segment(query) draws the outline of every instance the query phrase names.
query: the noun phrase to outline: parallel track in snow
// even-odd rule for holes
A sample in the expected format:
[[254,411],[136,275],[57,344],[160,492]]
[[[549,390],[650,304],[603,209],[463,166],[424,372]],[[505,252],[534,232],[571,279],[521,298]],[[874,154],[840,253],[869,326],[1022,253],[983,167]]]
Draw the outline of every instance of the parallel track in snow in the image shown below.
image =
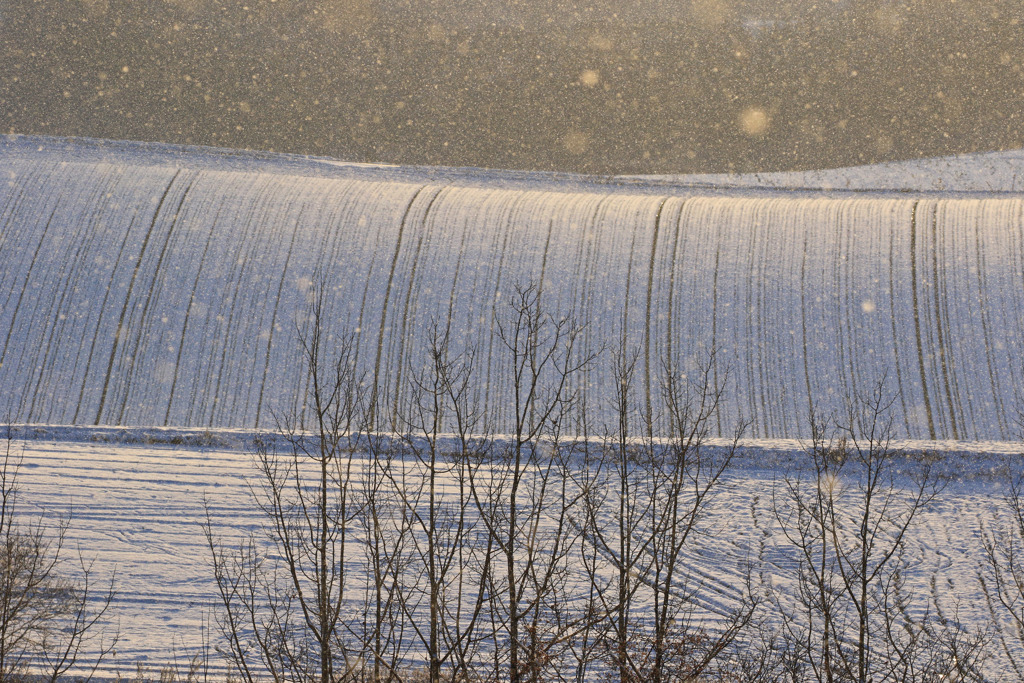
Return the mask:
[[517,284],[538,283],[543,308],[586,325],[585,348],[599,357],[573,384],[594,411],[592,428],[610,423],[611,348],[641,349],[643,369],[637,392],[650,416],[660,413],[660,372],[667,361],[689,373],[715,348],[714,378],[727,383],[719,430],[724,435],[746,419],[755,438],[806,437],[808,411],[842,412],[846,399],[867,393],[881,380],[898,400],[897,424],[903,437],[970,440],[1012,439],[1024,366],[1024,199],[1013,193],[873,193],[705,188],[674,183],[499,172],[336,165],[323,160],[133,144],[15,140],[0,145],[5,182],[0,184],[0,415],[17,422],[264,428],[273,426],[272,415],[293,412],[304,389],[296,331],[304,325],[313,285],[327,291],[325,317],[336,340],[350,333],[388,413],[398,413],[409,399],[409,378],[423,365],[430,325],[452,323],[452,352],[473,349],[481,397],[500,431],[508,392],[495,333]]
[[[41,440],[14,441],[15,452],[24,456],[19,476],[21,509],[26,519],[40,515],[51,528],[58,516],[72,512],[67,548],[92,561],[95,586],[114,573],[118,595],[103,627],[122,632],[116,658],[105,671],[132,674],[139,662],[155,674],[163,664],[195,654],[209,637],[217,599],[201,524],[208,508],[217,534],[229,542],[259,528],[261,520],[250,493],[250,483],[257,483],[250,456],[243,448],[222,449]],[[712,629],[742,594],[745,562],[755,561],[757,575],[786,590],[793,578],[796,555],[785,544],[769,509],[772,491],[784,476],[796,474],[794,455],[779,451],[774,465],[763,456],[773,451],[762,451],[757,455],[743,455],[724,481],[684,558],[686,577],[678,586],[693,591],[697,617]],[[990,460],[961,458],[958,475],[922,515],[907,545],[913,566],[907,577],[909,590],[926,601],[936,579],[943,608],[967,627],[985,625],[987,617],[976,577],[980,555],[980,528],[998,523],[1002,495],[1006,492],[1005,470],[992,470]]]

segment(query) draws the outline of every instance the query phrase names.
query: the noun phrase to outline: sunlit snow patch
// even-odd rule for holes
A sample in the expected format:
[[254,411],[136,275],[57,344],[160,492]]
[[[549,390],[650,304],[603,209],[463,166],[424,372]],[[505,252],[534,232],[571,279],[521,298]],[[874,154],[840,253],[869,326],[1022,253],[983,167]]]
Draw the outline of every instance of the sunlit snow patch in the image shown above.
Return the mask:
[[898,162],[893,162],[838,169],[772,173],[629,176],[624,177],[678,182],[685,184],[720,186],[726,187],[843,190],[889,190],[905,192],[1024,192],[1024,150],[972,154]]

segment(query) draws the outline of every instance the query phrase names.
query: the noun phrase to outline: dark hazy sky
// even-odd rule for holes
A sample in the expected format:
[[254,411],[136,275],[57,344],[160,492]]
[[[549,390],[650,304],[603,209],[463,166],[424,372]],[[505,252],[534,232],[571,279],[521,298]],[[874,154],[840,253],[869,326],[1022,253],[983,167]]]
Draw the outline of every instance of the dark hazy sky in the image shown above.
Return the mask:
[[358,161],[479,166],[612,173],[774,170],[819,167],[1019,147],[1024,139],[1024,10],[1019,0],[818,0],[631,0],[219,0],[0,0],[0,131],[163,141],[327,155]]

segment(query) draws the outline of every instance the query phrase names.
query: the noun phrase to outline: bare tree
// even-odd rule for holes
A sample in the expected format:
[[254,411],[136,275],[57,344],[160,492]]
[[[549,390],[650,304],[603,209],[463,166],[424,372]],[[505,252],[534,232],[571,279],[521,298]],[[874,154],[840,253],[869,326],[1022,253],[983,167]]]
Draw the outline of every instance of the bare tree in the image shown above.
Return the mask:
[[[472,398],[472,353],[450,355],[450,331],[435,324],[430,330],[427,367],[412,377],[412,400],[407,414],[399,415],[405,452],[413,457],[404,466],[386,470],[396,497],[400,500],[411,526],[409,538],[410,564],[418,569],[405,575],[400,593],[404,612],[428,661],[428,681],[436,683],[458,672],[468,678],[475,630],[483,605],[483,582],[472,577],[482,561],[477,552],[476,516],[469,490],[469,467],[478,461],[487,441],[475,433],[480,417]],[[451,669],[447,677],[443,676],[443,667]]]
[[[742,572],[747,578],[738,604],[711,629],[702,624],[709,615],[696,606],[693,568],[688,565],[688,553],[700,543],[704,521],[737,450],[743,425],[739,425],[729,446],[713,450],[705,446],[724,394],[724,383],[715,384],[712,372],[714,353],[688,378],[667,358],[663,363],[662,396],[665,409],[657,424],[645,424],[630,397],[637,355],[620,352],[615,356],[617,429],[611,454],[610,477],[604,498],[590,504],[593,537],[610,560],[615,577],[610,595],[602,602],[609,611],[611,634],[608,658],[618,681],[675,681],[722,673],[729,648],[753,618],[759,601],[752,587],[749,566]],[[597,517],[611,504],[610,525],[603,525]],[[665,434],[660,440],[649,436],[653,433]]]
[[[638,425],[640,412],[637,408],[633,395],[639,348],[630,353],[620,347],[613,355],[614,388],[613,405],[617,421],[605,440],[602,455],[594,467],[582,472],[591,479],[584,485],[587,522],[587,539],[599,554],[587,565],[604,613],[606,633],[599,641],[603,647],[602,658],[616,668],[619,682],[631,681],[640,673],[631,663],[631,652],[634,646],[636,631],[634,599],[641,587],[648,563],[646,549],[652,537],[648,534],[655,503],[649,494],[648,456],[653,450],[651,428]],[[611,582],[606,584],[598,578],[607,571],[597,558],[610,564]]]
[[[887,397],[883,380],[876,384],[871,394],[850,403],[848,420],[836,426],[817,416],[811,416],[812,443],[808,449],[809,471],[784,478],[773,494],[772,511],[789,546],[796,551],[795,605],[775,597],[783,622],[783,649],[794,678],[827,681],[929,680],[942,674],[969,680],[975,675],[979,641],[950,622],[931,618],[928,599],[908,593],[907,583],[909,535],[921,513],[939,493],[943,486],[926,457],[913,462],[892,445],[892,407],[895,397]],[[952,647],[972,656],[953,665]],[[909,474],[897,470],[897,460],[909,466]]]
[[1002,651],[1018,678],[1024,679],[1024,473],[1020,473],[1018,457],[1007,463],[1010,478],[1010,492],[1004,499],[1003,511],[1007,514],[1002,525],[982,530],[983,560],[978,572],[978,577],[995,630],[995,637]]
[[394,480],[402,480],[403,476],[394,472],[405,468],[403,444],[390,435],[370,432],[367,436],[365,465],[360,476],[364,487],[364,505],[362,513],[356,520],[361,538],[362,557],[361,564],[365,573],[362,619],[357,635],[362,644],[360,658],[371,662],[369,679],[373,681],[400,680],[400,669],[408,644],[404,631],[410,624],[403,611],[402,588],[409,575],[407,546],[412,520],[393,484]]
[[[304,407],[297,414],[277,419],[288,449],[279,454],[272,440],[257,440],[254,457],[260,483],[253,486],[254,499],[263,516],[263,539],[251,535],[236,551],[227,551],[215,537],[209,512],[205,529],[221,603],[220,626],[228,644],[228,654],[238,674],[252,682],[268,672],[273,679],[331,683],[351,677],[362,662],[353,661],[343,616],[347,601],[350,534],[363,503],[356,491],[354,454],[360,442],[363,415],[362,376],[355,366],[353,338],[330,339],[323,313],[323,291],[317,290],[310,311],[309,326],[299,333],[307,388]],[[336,350],[331,356],[328,341],[335,342]]]
[[491,636],[495,647],[492,677],[517,683],[540,680],[555,664],[556,656],[581,625],[571,606],[574,602],[561,592],[571,571],[568,563],[582,534],[571,520],[580,495],[569,473],[571,453],[564,442],[563,430],[577,398],[573,383],[577,374],[593,360],[578,351],[581,329],[570,317],[553,317],[543,309],[537,286],[518,286],[509,304],[508,317],[499,322],[497,334],[503,348],[502,367],[511,422],[508,437],[494,444],[489,457],[471,470],[471,491],[479,516],[487,531],[491,551],[485,561]]
[[648,548],[649,562],[647,582],[653,594],[654,612],[653,639],[646,657],[648,670],[641,677],[655,682],[685,680],[708,674],[717,660],[752,618],[757,605],[755,596],[749,590],[715,634],[699,629],[685,585],[692,580],[684,563],[684,551],[695,544],[704,518],[734,457],[745,425],[737,425],[730,445],[720,450],[709,449],[705,443],[715,425],[726,382],[716,383],[713,376],[714,354],[713,349],[692,378],[687,376],[668,359],[665,363],[662,391],[666,410],[665,429],[667,443],[650,454],[649,465],[653,506]]
[[[114,650],[120,637],[119,632],[106,633],[101,626],[115,596],[115,575],[111,576],[97,597],[93,584],[93,561],[88,560],[79,552],[77,558],[77,579],[66,579],[56,582],[64,585],[55,592],[60,596],[59,615],[54,628],[43,634],[39,669],[50,683],[56,683],[75,669],[86,671],[85,675],[78,671],[75,678],[88,680],[92,678],[101,664]],[[83,649],[90,644],[95,644],[95,654],[87,666],[82,665]]]
[[[75,669],[84,669],[86,678],[91,679],[102,662],[112,651],[118,639],[117,633],[106,634],[100,625],[114,598],[114,576],[105,590],[97,597],[92,581],[92,564],[78,554],[78,578],[72,578],[72,570],[65,562],[67,534],[71,518],[60,519],[54,531],[48,534],[42,519],[24,522],[18,512],[18,476],[23,456],[14,452],[12,431],[8,425],[0,467],[0,680],[15,680],[19,675],[32,674],[53,682]],[[96,657],[86,666],[81,660],[84,646],[94,641],[96,645]]]

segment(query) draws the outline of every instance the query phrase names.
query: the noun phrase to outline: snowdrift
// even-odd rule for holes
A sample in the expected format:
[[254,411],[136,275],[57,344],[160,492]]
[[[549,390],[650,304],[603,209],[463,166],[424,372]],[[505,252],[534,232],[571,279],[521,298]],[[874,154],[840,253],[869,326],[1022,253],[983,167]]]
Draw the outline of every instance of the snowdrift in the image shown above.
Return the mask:
[[1015,437],[1024,337],[1024,197],[1011,193],[768,190],[687,185],[682,179],[606,179],[486,171],[369,167],[312,159],[125,143],[9,138],[0,143],[0,407],[5,421],[54,424],[253,428],[273,427],[273,416],[296,410],[304,387],[297,333],[307,319],[310,295],[317,285],[329,291],[326,317],[336,338],[351,332],[370,380],[399,405],[410,377],[424,365],[426,335],[432,323],[452,324],[454,348],[474,348],[480,401],[500,413],[508,391],[497,378],[502,357],[495,329],[517,284],[538,282],[545,309],[584,322],[587,349],[601,354],[577,385],[595,415],[608,417],[612,381],[610,351],[623,344],[640,352],[639,402],[658,410],[660,373],[666,357],[691,373],[716,349],[712,372],[728,385],[719,428],[726,435],[740,419],[750,419],[749,437],[803,438],[809,410],[841,411],[846,398],[867,392],[881,379],[895,395],[897,435],[913,439],[1003,440]]

